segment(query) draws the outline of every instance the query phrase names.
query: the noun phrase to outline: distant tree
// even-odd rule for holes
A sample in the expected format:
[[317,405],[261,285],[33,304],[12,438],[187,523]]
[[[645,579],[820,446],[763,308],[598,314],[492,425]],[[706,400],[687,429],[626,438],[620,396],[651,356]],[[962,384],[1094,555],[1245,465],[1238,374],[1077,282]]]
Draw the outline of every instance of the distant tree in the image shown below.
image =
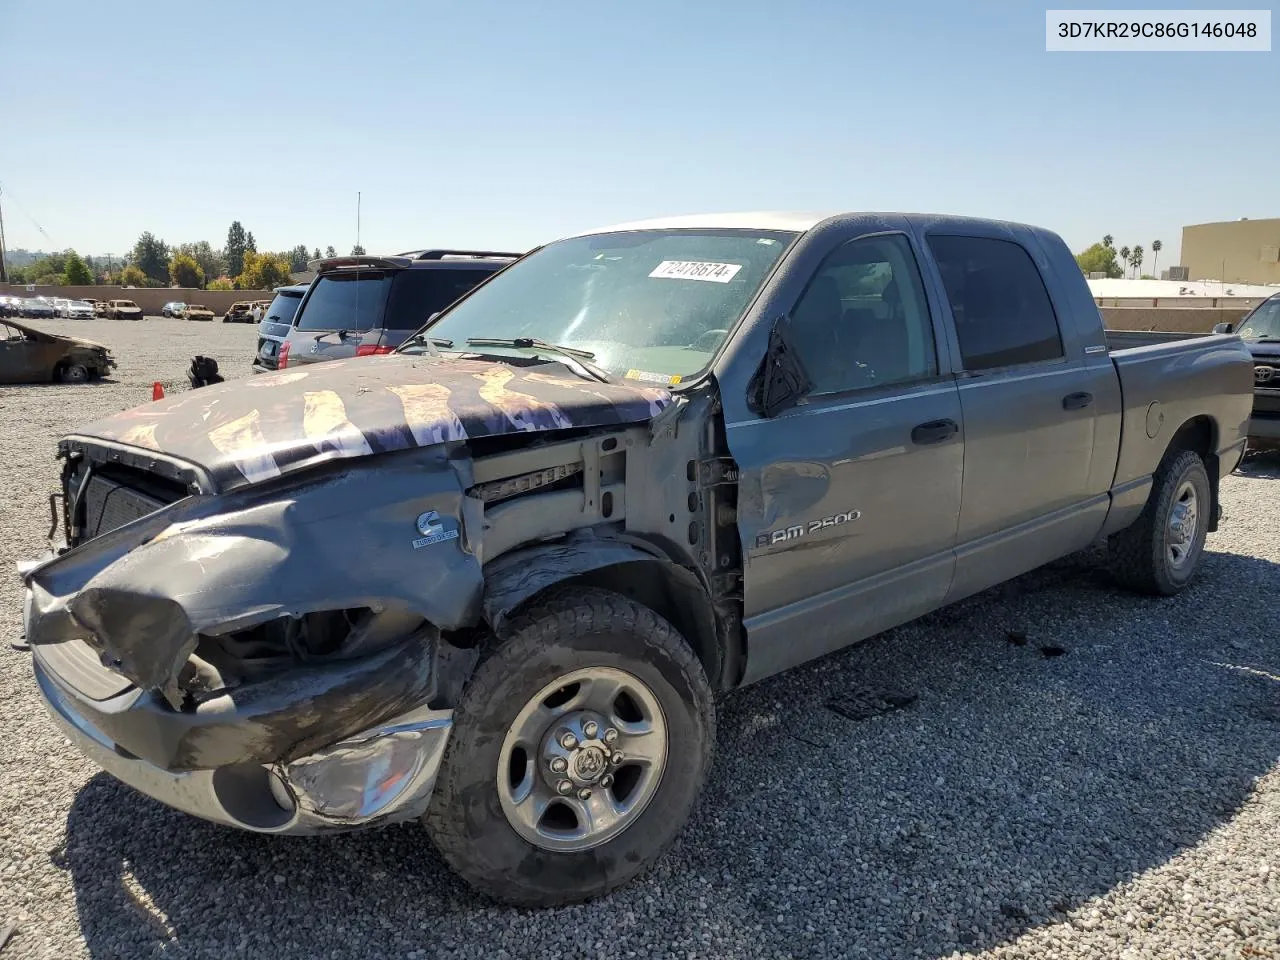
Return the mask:
[[71,249],[66,256],[63,278],[67,285],[91,285],[94,281],[93,273],[85,262],[75,251]]
[[1102,245],[1107,248],[1113,247],[1113,235],[1108,234],[1103,237],[1102,241]]
[[365,248],[359,244],[353,246],[350,256],[362,256],[366,254]]
[[1130,255],[1130,250],[1128,246],[1123,246],[1118,252],[1120,262],[1123,266],[1126,275],[1131,264]]
[[143,287],[148,286],[148,276],[135,264],[128,264],[121,271],[119,277],[119,285],[123,287],[133,286],[134,287]]
[[180,244],[173,252],[187,255],[194,259],[206,279],[216,278],[226,272],[226,264],[221,252],[213,248],[207,240]]
[[1152,273],[1156,276],[1158,276],[1157,266],[1158,262],[1158,255],[1163,247],[1162,241],[1157,239],[1152,242],[1151,248],[1153,255]]
[[309,257],[308,248],[304,245],[299,245],[292,249],[289,254],[289,258],[290,268],[292,272],[301,272],[306,270]]
[[243,270],[243,259],[247,248],[245,231],[241,223],[237,220],[232,223],[228,231],[227,239],[223,255],[227,272],[231,276],[238,276]]
[[336,252],[335,248],[330,244],[326,249],[325,253],[325,257],[332,258],[336,256]]
[[1131,253],[1129,261],[1133,268],[1134,276],[1139,275],[1144,256],[1144,251],[1142,245],[1135,245]]
[[180,252],[175,254],[169,265],[169,276],[172,283],[179,287],[200,289],[204,287],[205,275],[203,270],[192,255]]
[[25,267],[17,269],[13,268],[9,270],[10,282],[40,285],[64,285],[67,260],[67,253],[56,252],[48,254],[42,254],[37,258],[27,263]]
[[1106,245],[1104,237],[1104,243],[1096,243],[1080,253],[1076,255],[1076,261],[1082,271],[1086,276],[1093,272],[1102,272],[1107,278],[1119,278],[1123,276],[1123,271],[1117,261],[1117,252],[1113,247]]
[[218,277],[207,284],[207,290],[227,291],[235,289],[233,282],[229,277]]
[[321,253],[320,248],[316,247],[313,252],[312,258],[317,260],[321,258]]
[[256,241],[252,232],[251,231],[246,234],[245,248],[246,252],[257,252]]
[[130,256],[130,261],[140,269],[156,285],[163,285],[168,283],[168,272],[169,250],[167,244],[155,237],[150,231],[145,231],[135,244]]
[[244,258],[244,270],[236,279],[239,289],[265,290],[288,283],[290,279],[290,266],[288,256],[284,254],[268,253],[259,253],[252,251],[247,251]]

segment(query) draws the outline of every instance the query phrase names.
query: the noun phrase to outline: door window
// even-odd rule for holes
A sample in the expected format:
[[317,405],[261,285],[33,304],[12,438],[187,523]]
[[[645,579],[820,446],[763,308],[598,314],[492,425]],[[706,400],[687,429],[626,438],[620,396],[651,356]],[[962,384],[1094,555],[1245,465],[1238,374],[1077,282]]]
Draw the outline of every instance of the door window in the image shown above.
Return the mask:
[[792,341],[812,380],[814,394],[834,393],[926,379],[938,373],[932,326],[917,262],[905,236],[895,234],[856,239],[843,245],[824,261],[791,313]]
[[927,241],[939,267],[955,321],[957,335],[965,369],[972,371],[1059,359],[1064,353],[1058,322],[1042,278],[1032,258],[1022,246],[1011,241],[965,236],[935,235]]

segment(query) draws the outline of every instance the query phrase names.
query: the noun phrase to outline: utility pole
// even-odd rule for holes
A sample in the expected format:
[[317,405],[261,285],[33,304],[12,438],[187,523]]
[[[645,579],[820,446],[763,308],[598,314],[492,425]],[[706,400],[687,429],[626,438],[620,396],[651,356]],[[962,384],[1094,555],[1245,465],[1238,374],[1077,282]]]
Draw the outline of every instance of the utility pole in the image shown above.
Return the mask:
[[360,247],[361,205],[361,192],[358,190],[357,197],[357,227],[356,246]]
[[8,283],[6,259],[6,250],[3,223],[2,207],[0,210],[0,283]]

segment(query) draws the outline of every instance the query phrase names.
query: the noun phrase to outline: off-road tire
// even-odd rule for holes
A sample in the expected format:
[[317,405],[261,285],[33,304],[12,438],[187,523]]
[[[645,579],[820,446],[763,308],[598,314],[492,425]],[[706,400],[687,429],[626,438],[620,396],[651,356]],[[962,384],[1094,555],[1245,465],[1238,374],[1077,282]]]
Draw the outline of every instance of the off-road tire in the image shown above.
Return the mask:
[[[1120,584],[1136,592],[1157,596],[1171,596],[1182,590],[1194,579],[1200,564],[1212,505],[1210,481],[1203,459],[1195,451],[1169,451],[1157,470],[1149,498],[1135,524],[1111,536],[1108,543],[1112,574]],[[1195,536],[1188,561],[1183,568],[1175,567],[1169,559],[1168,542],[1170,512],[1173,508],[1177,491],[1188,481],[1194,485],[1198,503],[1198,516]]]
[[[714,698],[698,659],[675,628],[652,610],[618,594],[594,588],[564,588],[536,602],[513,620],[506,640],[489,643],[453,715],[455,724],[424,822],[438,850],[453,869],[477,891],[501,903],[530,907],[566,905],[600,896],[630,881],[662,856],[691,815],[710,768],[715,736]],[[652,799],[627,829],[598,846],[575,852],[549,851],[527,841],[514,831],[501,806],[497,785],[499,755],[509,727],[525,704],[548,684],[576,669],[604,665],[627,671],[649,686],[663,710],[669,738],[665,771]]]

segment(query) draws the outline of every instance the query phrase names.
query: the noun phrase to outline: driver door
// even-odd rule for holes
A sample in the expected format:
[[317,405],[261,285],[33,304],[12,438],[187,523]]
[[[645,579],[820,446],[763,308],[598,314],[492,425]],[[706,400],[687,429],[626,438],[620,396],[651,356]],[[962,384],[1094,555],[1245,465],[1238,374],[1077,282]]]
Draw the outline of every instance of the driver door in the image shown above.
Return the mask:
[[745,562],[745,626],[748,644],[747,683],[832,651],[927,612],[943,603],[954,573],[964,448],[960,400],[933,317],[941,315],[925,288],[912,238],[897,229],[843,239],[827,252],[790,311],[789,337],[814,386],[797,404],[769,419],[763,416],[726,424],[728,446],[740,469],[738,515]]

